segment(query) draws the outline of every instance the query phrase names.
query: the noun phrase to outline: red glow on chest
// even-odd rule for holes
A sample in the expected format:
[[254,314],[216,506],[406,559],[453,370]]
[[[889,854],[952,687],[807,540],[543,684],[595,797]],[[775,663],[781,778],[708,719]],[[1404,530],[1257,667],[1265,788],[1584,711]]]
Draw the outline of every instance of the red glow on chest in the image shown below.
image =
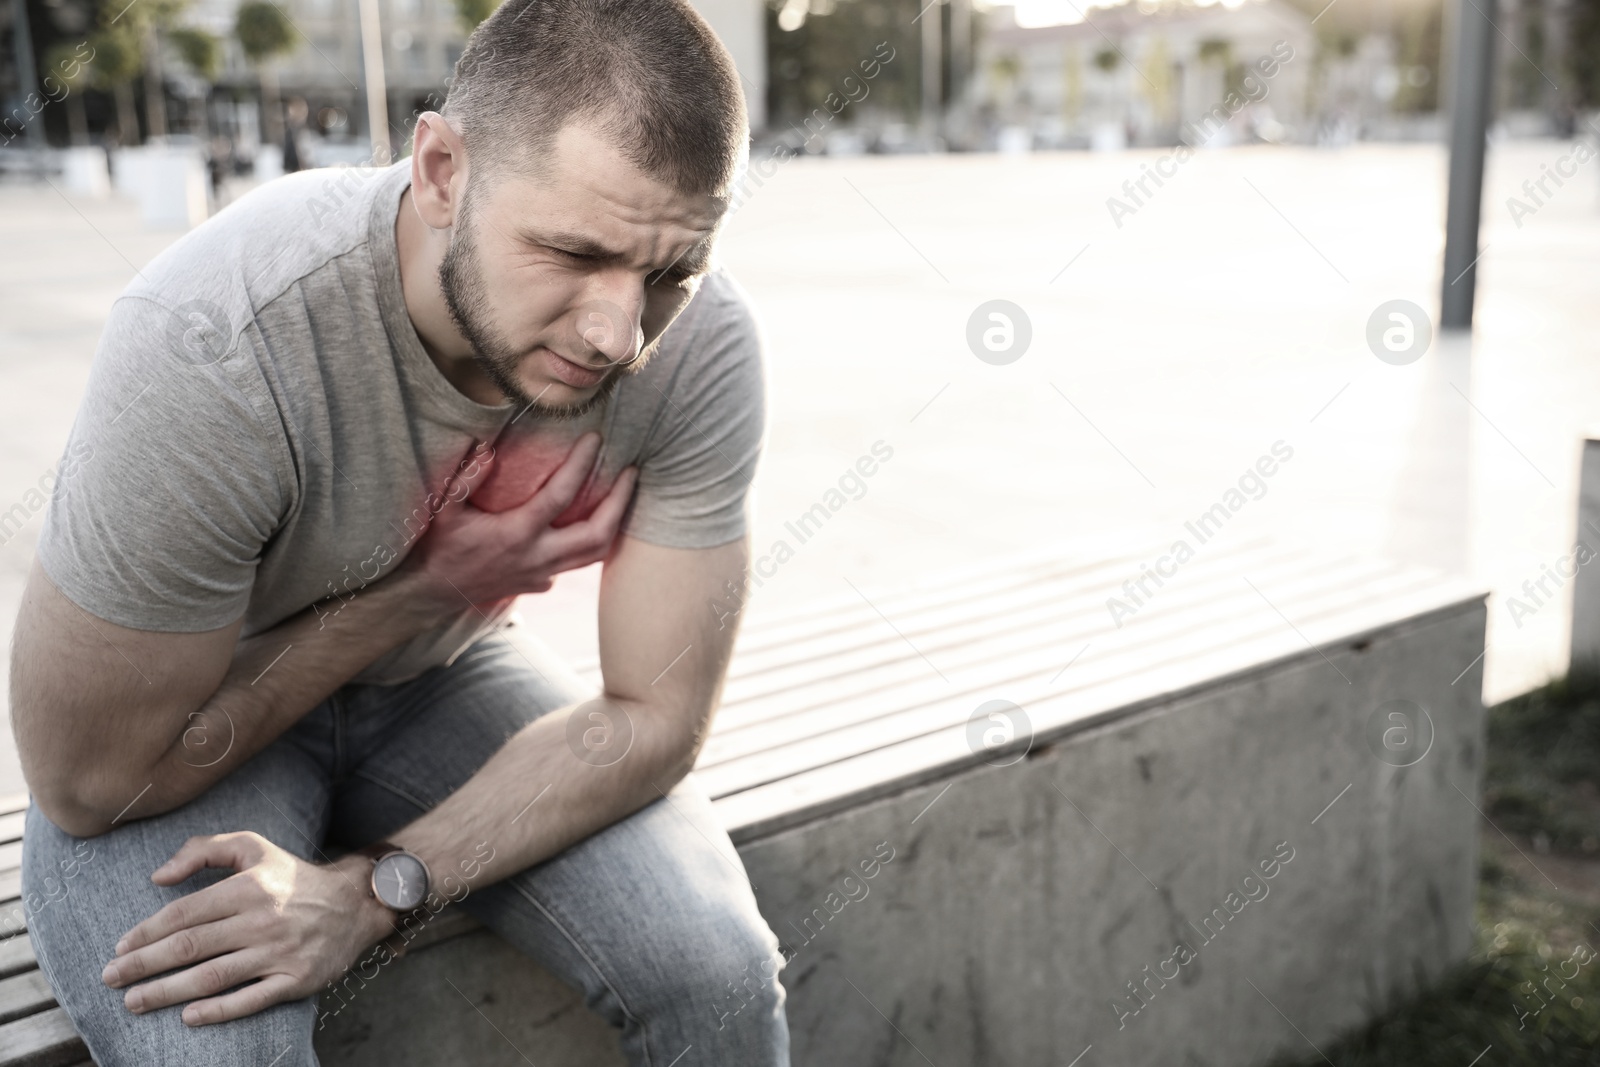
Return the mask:
[[[469,501],[483,511],[500,513],[525,504],[544,486],[566,458],[573,445],[573,439],[539,434],[519,434],[505,437],[495,444],[495,459],[488,473],[472,493]],[[601,483],[601,472],[592,472],[586,484],[573,501],[550,525],[561,527],[587,518],[604,497],[609,486]]]

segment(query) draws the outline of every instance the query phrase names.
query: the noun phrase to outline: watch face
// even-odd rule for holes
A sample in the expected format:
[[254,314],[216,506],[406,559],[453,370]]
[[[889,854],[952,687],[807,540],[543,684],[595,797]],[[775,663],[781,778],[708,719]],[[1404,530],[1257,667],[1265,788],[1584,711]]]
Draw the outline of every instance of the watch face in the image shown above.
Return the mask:
[[396,911],[409,911],[421,906],[428,891],[428,876],[425,866],[416,856],[402,852],[389,854],[378,861],[373,872],[373,887],[379,901]]

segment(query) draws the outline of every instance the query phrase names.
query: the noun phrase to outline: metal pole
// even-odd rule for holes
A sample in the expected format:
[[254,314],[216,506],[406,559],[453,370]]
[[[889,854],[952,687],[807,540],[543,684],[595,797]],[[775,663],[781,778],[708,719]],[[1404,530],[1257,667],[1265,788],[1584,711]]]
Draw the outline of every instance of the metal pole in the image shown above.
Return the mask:
[[948,115],[947,123],[962,148],[971,148],[967,106],[968,77],[971,69],[972,17],[971,0],[949,0],[951,19],[949,38],[950,61]]
[[392,153],[389,131],[384,64],[378,0],[358,0],[368,118],[373,166],[385,166],[391,161]]
[[921,104],[923,135],[930,141],[939,133],[942,83],[942,5],[936,0],[930,0],[919,17],[921,22]]
[[1450,124],[1450,154],[1445,247],[1441,305],[1441,326],[1445,329],[1471,330],[1477,262],[1481,253],[1478,246],[1487,127],[1492,97],[1496,0],[1459,0],[1456,9],[1457,28]]
[[[27,98],[38,93],[39,86],[33,55],[33,46],[26,4],[26,0],[12,0],[14,58],[19,81],[17,106],[7,109],[7,116],[19,112],[24,115],[33,114]],[[44,140],[37,123],[28,122],[22,129],[30,146],[41,146]],[[9,135],[9,128],[0,127]]]

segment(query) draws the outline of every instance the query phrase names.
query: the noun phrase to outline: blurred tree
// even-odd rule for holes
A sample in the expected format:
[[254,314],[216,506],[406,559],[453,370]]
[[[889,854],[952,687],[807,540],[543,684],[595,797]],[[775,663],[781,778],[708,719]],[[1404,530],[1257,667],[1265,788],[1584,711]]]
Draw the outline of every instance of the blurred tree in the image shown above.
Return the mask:
[[1409,9],[1400,19],[1396,31],[1399,41],[1399,59],[1401,82],[1393,104],[1394,110],[1404,113],[1432,112],[1439,108],[1439,78],[1443,31],[1443,0],[1436,0],[1419,9]]
[[214,82],[221,68],[222,58],[221,42],[216,36],[204,30],[187,26],[173,28],[168,34],[169,39],[186,65],[199,77],[207,82]]
[[116,18],[120,20],[125,16],[137,32],[143,56],[147,133],[152,138],[164,138],[167,133],[165,90],[162,50],[164,37],[178,26],[178,22],[190,0],[142,0],[124,8]]
[[1500,94],[1506,106],[1514,109],[1535,106],[1540,100],[1545,83],[1542,71],[1546,62],[1543,19],[1541,9],[1536,5],[1531,7],[1531,17],[1525,16],[1519,20],[1521,41],[1512,46],[1513,55],[1506,57],[1506,84],[1500,88]]
[[209,97],[222,64],[223,54],[220,40],[213,34],[192,26],[177,26],[168,31],[168,39],[184,63],[205,85],[200,97],[197,131],[203,140],[209,141]]
[[282,142],[283,132],[275,59],[292,51],[295,45],[294,28],[276,4],[268,0],[247,0],[238,7],[235,33],[246,57],[257,69],[261,87],[262,140],[269,145]]
[[[914,22],[928,0],[840,0],[833,4],[801,1],[799,8],[785,0],[767,0],[768,80],[768,124],[776,130],[790,125],[804,134],[803,122],[821,107],[826,115],[829,93],[838,98],[855,96],[829,125],[867,119],[908,121],[920,111],[919,61],[922,27]],[[948,18],[949,4],[940,4],[926,15]],[[808,17],[779,19],[782,12],[806,11]]]
[[129,25],[112,25],[92,35],[89,42],[94,51],[94,59],[90,67],[92,84],[97,88],[112,94],[116,106],[118,143],[125,146],[139,144],[141,137],[132,84],[144,68],[137,38]]
[[1600,0],[1570,0],[1567,9],[1570,18],[1566,51],[1568,71],[1573,85],[1573,105],[1580,108],[1600,108]]
[[1173,65],[1165,37],[1157,35],[1151,43],[1149,50],[1143,57],[1141,76],[1134,85],[1134,91],[1142,95],[1147,100],[1155,124],[1162,127],[1176,126],[1176,88],[1173,75]]
[[1020,79],[1022,72],[1022,64],[1020,58],[1014,53],[1006,53],[995,58],[991,66],[991,74],[996,80],[1006,84],[1014,82]]
[[460,25],[469,34],[498,8],[503,0],[454,0],[455,7]]
[[42,83],[47,97],[54,100],[65,100],[70,138],[73,145],[87,145],[89,141],[87,118],[82,94],[91,82],[92,71],[89,64],[95,54],[90,47],[61,42],[54,45],[45,53]]
[[1234,60],[1232,43],[1227,39],[1211,38],[1199,41],[1197,52],[1197,57],[1200,64],[1220,68],[1223,76],[1222,85],[1222,94],[1236,92],[1241,88],[1245,71],[1243,64]]

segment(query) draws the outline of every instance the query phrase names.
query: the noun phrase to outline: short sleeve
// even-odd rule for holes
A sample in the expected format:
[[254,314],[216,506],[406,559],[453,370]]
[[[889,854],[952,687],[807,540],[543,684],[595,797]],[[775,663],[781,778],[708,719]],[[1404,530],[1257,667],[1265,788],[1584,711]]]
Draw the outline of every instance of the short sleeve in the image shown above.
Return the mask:
[[199,632],[224,627],[245,613],[262,549],[278,527],[290,499],[288,445],[243,333],[229,326],[221,309],[202,301],[171,310],[142,297],[125,297],[114,303],[53,488],[37,551],[44,570],[65,596],[90,613],[124,627],[156,631]]
[[639,485],[623,530],[632,537],[669,548],[710,548],[744,537],[750,488],[762,448],[765,425],[765,394],[760,331],[743,292],[724,274],[713,274],[669,332],[682,330],[671,342],[679,354],[665,383],[650,375],[640,384],[662,404],[660,415],[640,463]]

